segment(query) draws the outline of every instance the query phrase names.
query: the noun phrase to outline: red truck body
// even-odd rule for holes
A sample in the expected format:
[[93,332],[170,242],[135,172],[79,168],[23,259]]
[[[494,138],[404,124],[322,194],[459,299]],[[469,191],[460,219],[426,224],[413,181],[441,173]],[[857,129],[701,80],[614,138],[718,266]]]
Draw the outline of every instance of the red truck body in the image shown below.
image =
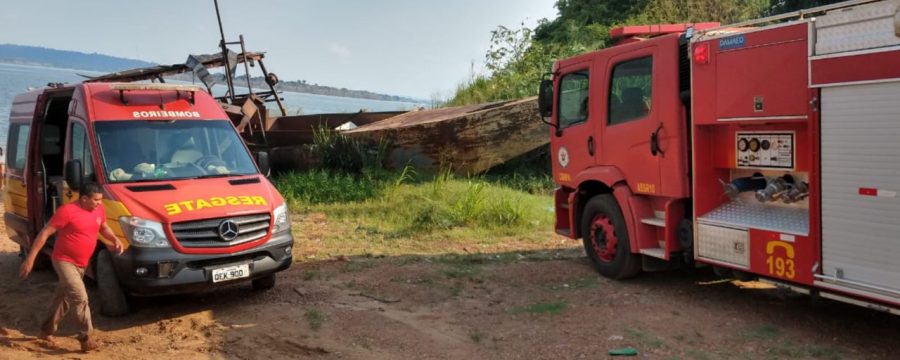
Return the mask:
[[854,1],[727,27],[709,24],[626,27],[611,30],[611,36],[621,38],[616,46],[556,62],[552,79],[542,83],[540,102],[543,115],[549,117],[555,194],[557,233],[584,241],[585,250],[601,274],[623,279],[639,273],[697,264],[713,265],[718,272],[742,279],[759,278],[775,284],[897,313],[900,303],[900,198],[900,166],[893,156],[900,148],[900,27],[900,1],[862,2]]

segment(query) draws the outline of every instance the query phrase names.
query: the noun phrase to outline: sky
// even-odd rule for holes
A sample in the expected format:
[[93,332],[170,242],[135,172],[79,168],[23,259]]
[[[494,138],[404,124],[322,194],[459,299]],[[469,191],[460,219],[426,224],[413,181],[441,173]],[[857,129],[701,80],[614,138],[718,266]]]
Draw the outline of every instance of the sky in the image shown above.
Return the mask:
[[[265,67],[283,80],[305,80],[309,83],[426,99],[450,97],[457,84],[469,77],[473,69],[477,73],[483,72],[484,55],[490,45],[490,32],[500,25],[517,28],[523,23],[532,29],[540,18],[556,18],[555,0],[249,0],[218,0],[227,41],[238,41],[238,34],[243,34],[248,51],[266,51]],[[126,0],[19,0],[4,2],[0,18],[0,43],[39,46],[145,60],[162,64],[183,63],[189,53],[215,53],[220,37],[213,0],[160,0],[148,1]]]

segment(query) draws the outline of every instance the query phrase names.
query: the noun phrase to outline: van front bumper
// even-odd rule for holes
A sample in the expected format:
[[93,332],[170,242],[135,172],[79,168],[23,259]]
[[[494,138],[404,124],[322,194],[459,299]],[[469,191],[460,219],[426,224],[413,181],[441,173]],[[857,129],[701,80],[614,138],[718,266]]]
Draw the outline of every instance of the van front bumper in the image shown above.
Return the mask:
[[[172,248],[146,248],[130,247],[122,256],[112,256],[119,282],[127,293],[138,296],[154,296],[203,291],[219,286],[264,277],[289,268],[292,262],[293,238],[289,230],[275,235],[263,245],[233,254],[197,255],[180,253]],[[248,277],[213,283],[212,277],[213,270],[247,263],[250,272]]]

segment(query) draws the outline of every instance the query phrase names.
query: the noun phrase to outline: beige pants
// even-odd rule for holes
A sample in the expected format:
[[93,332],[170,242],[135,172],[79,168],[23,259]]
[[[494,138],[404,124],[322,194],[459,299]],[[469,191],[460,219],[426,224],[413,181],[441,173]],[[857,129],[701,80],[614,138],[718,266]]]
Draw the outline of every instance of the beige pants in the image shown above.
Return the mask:
[[49,316],[42,326],[43,334],[53,335],[58,328],[60,322],[71,308],[74,312],[78,327],[78,336],[80,340],[86,338],[92,330],[92,324],[87,292],[83,281],[84,269],[68,262],[54,260],[52,263],[59,279],[51,304]]

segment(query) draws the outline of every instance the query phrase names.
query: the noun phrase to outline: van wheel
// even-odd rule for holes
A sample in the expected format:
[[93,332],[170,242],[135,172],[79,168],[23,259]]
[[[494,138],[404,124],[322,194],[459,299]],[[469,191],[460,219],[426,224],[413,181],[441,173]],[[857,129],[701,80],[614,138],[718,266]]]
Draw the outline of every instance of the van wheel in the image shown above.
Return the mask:
[[118,280],[112,261],[110,253],[106,250],[102,250],[97,254],[96,265],[96,280],[100,295],[99,300],[101,313],[108,316],[121,316],[129,313],[129,308],[126,296]]
[[631,253],[630,249],[628,232],[620,208],[612,194],[601,194],[590,199],[584,208],[581,225],[581,231],[584,247],[588,256],[599,273],[609,278],[622,279],[633,277],[639,274],[641,270],[641,263],[639,255]]
[[252,280],[252,286],[254,290],[259,291],[263,291],[271,289],[275,286],[276,280],[276,276],[274,273],[269,275],[259,278]]

